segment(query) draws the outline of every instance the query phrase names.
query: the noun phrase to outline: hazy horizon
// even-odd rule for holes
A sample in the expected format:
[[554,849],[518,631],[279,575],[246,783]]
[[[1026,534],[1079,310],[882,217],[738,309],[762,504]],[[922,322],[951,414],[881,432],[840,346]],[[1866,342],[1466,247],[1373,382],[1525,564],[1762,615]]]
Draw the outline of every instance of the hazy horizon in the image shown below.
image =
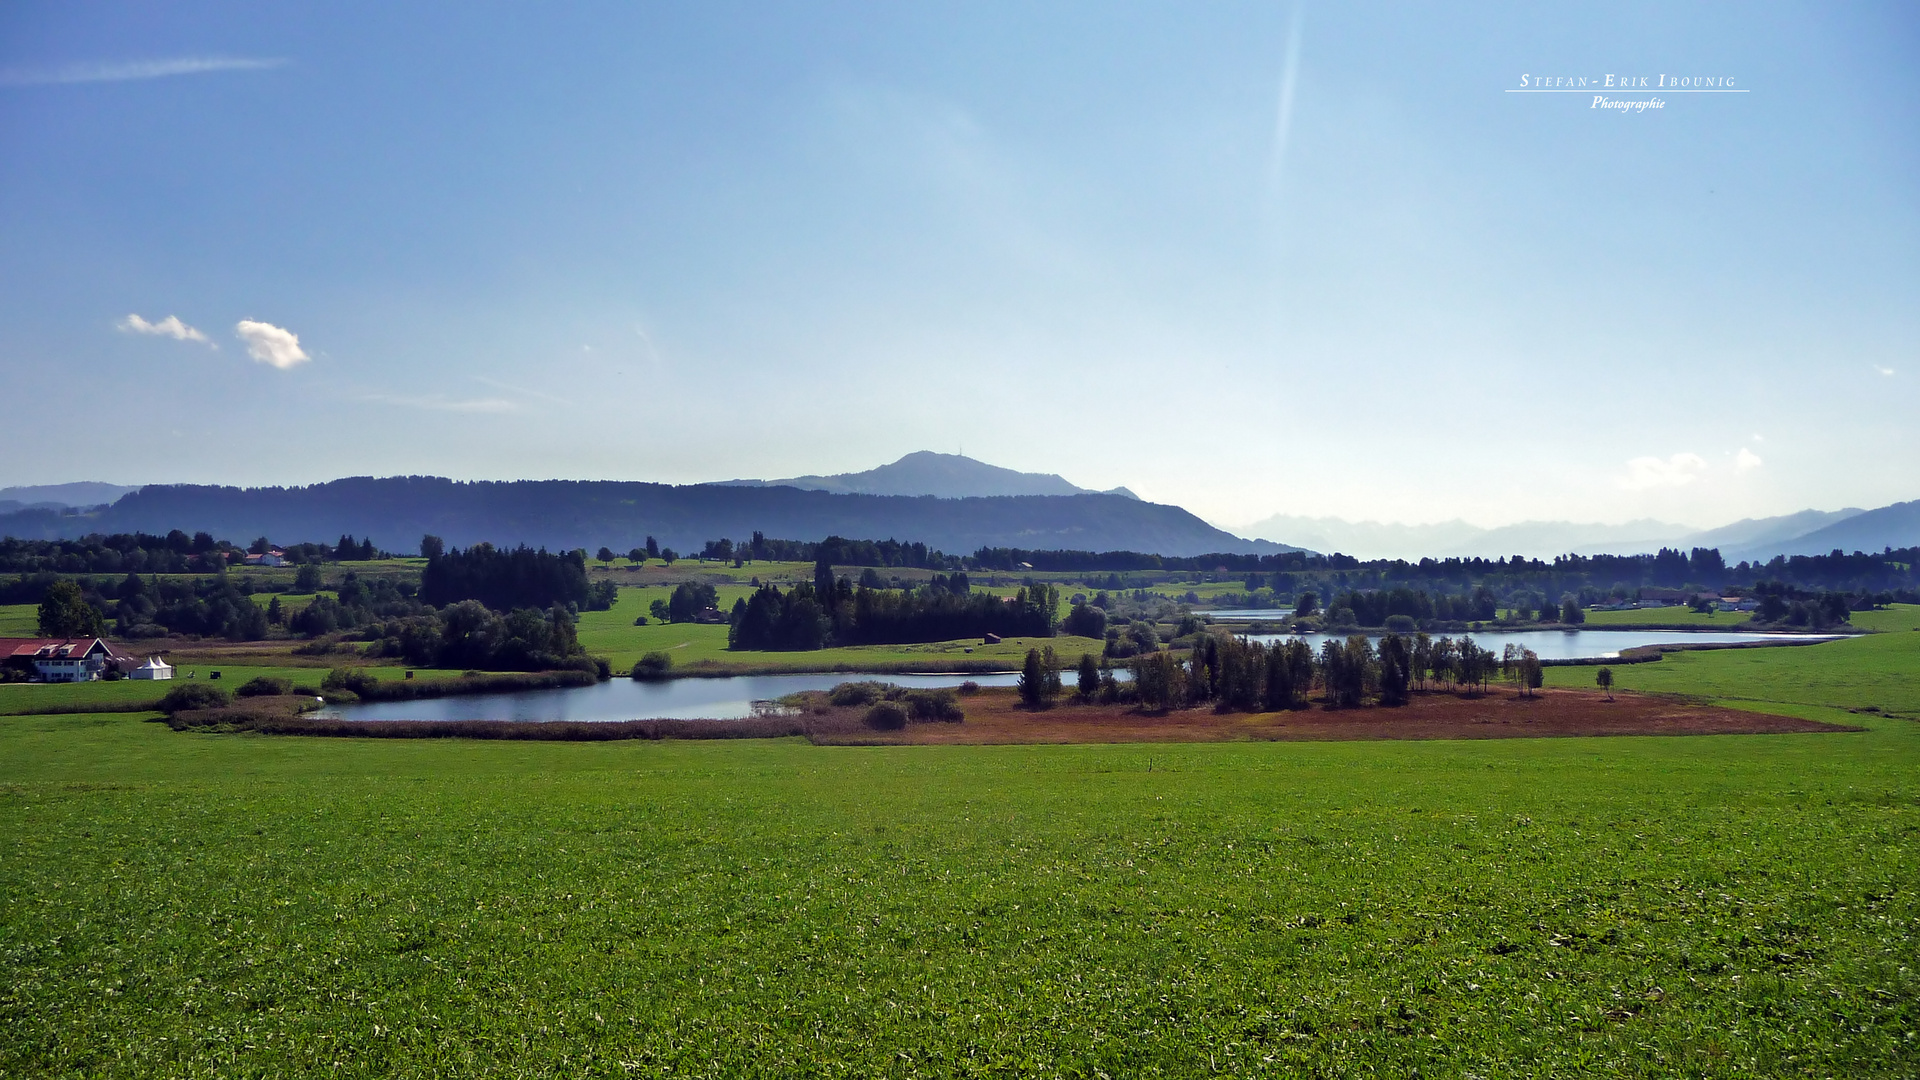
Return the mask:
[[[1911,95],[1920,20],[1904,5],[1430,9],[1387,5],[759,7],[406,10],[359,3],[326,10],[21,3],[0,10],[0,370],[16,388],[0,407],[0,486],[71,482],[301,484],[355,475],[606,478],[677,483],[859,472],[926,448],[1172,504],[1235,529],[1277,515],[1420,524],[1668,521],[1699,528],[1817,508],[1876,507],[1920,496],[1920,307],[1920,108]],[[1696,77],[1737,92],[1512,93],[1540,77]],[[1662,106],[1628,113],[1590,100],[1608,95]]]

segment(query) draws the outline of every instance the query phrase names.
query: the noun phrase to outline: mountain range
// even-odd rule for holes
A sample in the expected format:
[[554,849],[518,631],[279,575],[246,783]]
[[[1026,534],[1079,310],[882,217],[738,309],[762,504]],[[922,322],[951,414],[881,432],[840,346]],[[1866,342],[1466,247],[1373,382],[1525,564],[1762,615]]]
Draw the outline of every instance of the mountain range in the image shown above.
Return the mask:
[[35,486],[21,486],[0,488],[0,515],[26,509],[50,509],[106,505],[139,488],[130,486],[96,482],[76,482],[66,484]]
[[1132,550],[1178,556],[1311,550],[1367,558],[1642,553],[1664,548],[1717,547],[1729,563],[1767,560],[1776,556],[1920,546],[1920,500],[1872,509],[1808,510],[1701,530],[1653,519],[1614,525],[1541,520],[1485,529],[1460,520],[1412,525],[1280,514],[1232,531],[1212,526],[1180,507],[1146,502],[1124,488],[1093,492],[1054,474],[1018,472],[957,455],[921,451],[865,472],[686,485],[601,481],[458,482],[434,477],[352,478],[299,488],[244,488],[154,484],[140,489],[95,482],[0,489],[0,537],[49,538],[118,531],[205,530],[236,541],[264,535],[282,543],[366,535],[388,550],[410,551],[424,532],[463,545],[479,541],[624,550],[650,534],[672,547],[697,550],[706,540],[752,534],[811,541],[833,533],[854,538],[917,540],[957,555],[988,547]]
[[275,542],[330,541],[344,534],[369,537],[378,547],[402,552],[416,549],[424,533],[461,546],[479,542],[625,551],[654,535],[663,545],[696,552],[707,540],[748,538],[755,530],[782,539],[816,540],[831,534],[861,539],[919,541],[953,554],[969,554],[982,546],[1039,549],[1126,550],[1183,556],[1213,553],[1274,553],[1295,549],[1264,541],[1249,541],[1218,529],[1183,509],[1114,494],[1030,495],[951,498],[837,493],[784,486],[684,485],[605,481],[458,482],[436,477],[360,477],[301,487],[236,488],[193,485],[149,485],[100,510],[28,510],[0,516],[0,535],[39,539],[119,532],[199,531],[242,542],[264,536]]
[[1553,521],[1527,522],[1487,529],[1459,520],[1419,525],[1277,515],[1232,531],[1254,537],[1285,536],[1290,543],[1322,552],[1339,552],[1360,558],[1493,557],[1516,555],[1545,559],[1561,554],[1636,554],[1667,547],[1687,550],[1696,547],[1718,548],[1727,562],[1765,561],[1779,554],[1824,554],[1834,549],[1871,551],[1920,544],[1920,501],[1867,510],[1848,508],[1835,511],[1806,510],[1786,515],[1740,521],[1704,531],[1648,518],[1615,525]]
[[1076,486],[1057,474],[1021,472],[988,464],[957,454],[920,451],[907,454],[893,463],[860,472],[822,476],[812,475],[774,480],[740,479],[716,482],[714,486],[787,487],[836,493],[951,498],[1041,495],[1109,494],[1138,499],[1134,493],[1122,486],[1101,492]]

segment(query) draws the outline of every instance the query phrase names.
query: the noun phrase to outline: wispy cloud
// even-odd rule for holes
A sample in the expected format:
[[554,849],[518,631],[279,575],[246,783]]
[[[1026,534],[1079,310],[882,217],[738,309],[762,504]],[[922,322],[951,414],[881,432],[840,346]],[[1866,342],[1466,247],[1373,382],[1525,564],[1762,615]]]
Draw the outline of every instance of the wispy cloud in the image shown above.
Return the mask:
[[1643,490],[1666,487],[1679,487],[1694,483],[1707,468],[1707,462],[1695,453],[1677,453],[1665,459],[1649,456],[1632,459],[1626,463],[1627,472],[1619,481],[1620,486],[1628,490]]
[[1765,462],[1748,448],[1742,447],[1735,456],[1734,466],[1737,472],[1746,472],[1759,467]]
[[370,394],[364,399],[372,402],[407,407],[442,411],[497,414],[517,411],[519,407],[516,403],[503,399],[451,400],[434,397],[414,397],[380,394]]
[[300,347],[298,336],[289,330],[268,323],[251,320],[241,320],[235,327],[236,336],[246,344],[249,355],[254,359],[282,370],[288,370],[311,359]]
[[115,325],[124,332],[152,336],[170,337],[176,340],[198,342],[217,348],[203,332],[183,322],[176,316],[170,315],[156,322],[150,322],[139,315],[130,313]]
[[1291,131],[1297,75],[1299,66],[1304,3],[1296,2],[1292,12],[1285,48],[1276,113],[1276,120],[1269,164],[1271,183],[1276,185],[1281,181]]
[[222,72],[267,70],[283,66],[288,62],[283,58],[185,57],[115,62],[81,62],[53,67],[0,69],[0,85],[13,86],[53,85],[130,81]]
[[1894,369],[1876,364],[1873,367],[1878,373],[1884,376],[1892,376],[1896,373]]
[[573,404],[570,400],[556,395],[511,384],[485,376],[473,375],[471,378],[486,385],[524,397],[538,398],[560,404]]

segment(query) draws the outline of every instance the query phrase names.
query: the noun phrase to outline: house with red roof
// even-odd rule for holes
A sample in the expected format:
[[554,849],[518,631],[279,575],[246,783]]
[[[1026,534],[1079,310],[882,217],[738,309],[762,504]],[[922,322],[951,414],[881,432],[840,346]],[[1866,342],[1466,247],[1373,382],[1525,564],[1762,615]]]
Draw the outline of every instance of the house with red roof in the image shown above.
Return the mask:
[[23,638],[0,638],[0,663],[19,668],[30,668],[38,680],[44,682],[81,682],[98,680],[111,667],[125,673],[137,664],[137,658],[118,650],[102,637],[59,639]]

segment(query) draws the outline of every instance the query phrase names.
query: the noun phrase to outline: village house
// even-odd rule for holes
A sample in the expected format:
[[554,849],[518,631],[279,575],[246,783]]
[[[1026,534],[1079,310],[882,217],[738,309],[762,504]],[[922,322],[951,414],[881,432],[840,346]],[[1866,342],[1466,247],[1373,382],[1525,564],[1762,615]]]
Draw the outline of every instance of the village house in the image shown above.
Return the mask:
[[41,639],[9,638],[0,639],[0,662],[16,668],[30,668],[39,682],[81,682],[98,680],[110,668],[126,673],[134,668],[137,658],[116,649],[103,638]]
[[271,567],[279,567],[287,564],[284,550],[273,549],[263,553],[250,553],[244,557],[244,564],[248,566]]

